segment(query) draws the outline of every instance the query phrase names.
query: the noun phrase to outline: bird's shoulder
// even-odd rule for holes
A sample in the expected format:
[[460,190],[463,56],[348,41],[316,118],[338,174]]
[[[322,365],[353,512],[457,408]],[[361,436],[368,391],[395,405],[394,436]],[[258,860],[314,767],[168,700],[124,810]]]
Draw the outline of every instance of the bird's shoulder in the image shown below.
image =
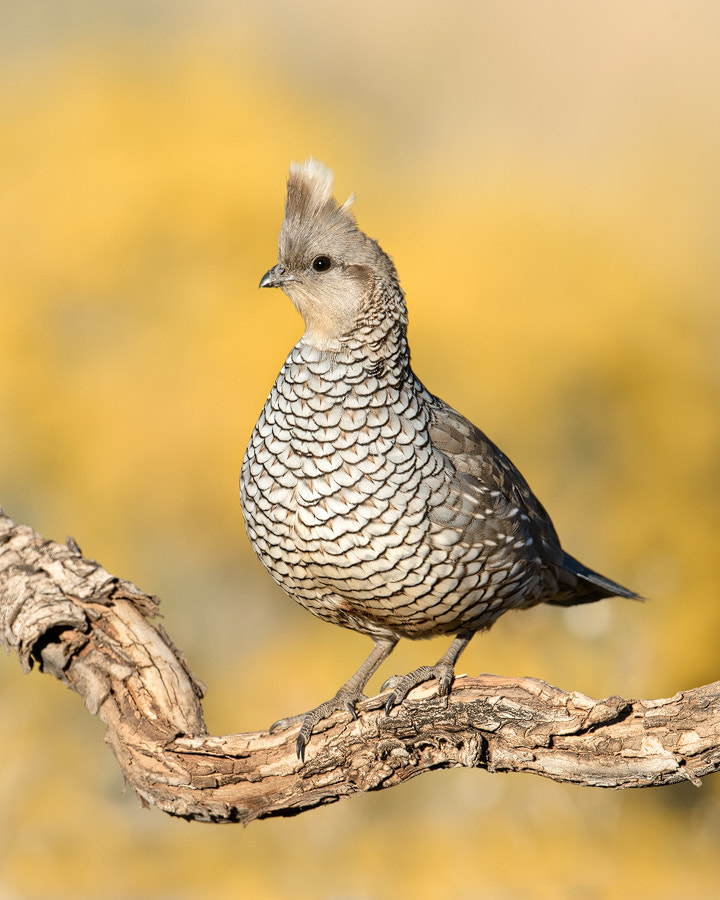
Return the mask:
[[516,494],[532,494],[523,477],[506,455],[477,426],[438,397],[426,393],[426,404],[429,414],[428,432],[433,446],[450,460],[455,468],[460,472],[482,481],[489,490],[498,490],[510,498]]
[[509,519],[525,523],[523,527],[538,545],[554,556],[560,552],[558,539],[550,517],[518,469],[499,447],[468,419],[437,397],[428,393],[426,399],[429,416],[428,432],[434,449],[447,459],[451,494],[478,497],[478,504],[484,504],[487,512],[492,508],[495,521]]

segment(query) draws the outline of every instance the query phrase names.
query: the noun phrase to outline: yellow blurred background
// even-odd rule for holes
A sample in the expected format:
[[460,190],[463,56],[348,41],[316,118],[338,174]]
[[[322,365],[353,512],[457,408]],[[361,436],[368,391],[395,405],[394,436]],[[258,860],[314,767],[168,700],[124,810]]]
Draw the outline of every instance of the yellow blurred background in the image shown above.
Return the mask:
[[[313,155],[335,168],[340,199],[355,191],[358,223],[394,257],[407,293],[414,367],[427,386],[479,424],[518,464],[552,515],[567,551],[652,599],[643,605],[614,600],[582,610],[538,609],[506,617],[468,648],[459,671],[533,675],[589,695],[664,696],[716,679],[720,620],[717,585],[720,430],[720,8],[709,0],[620,2],[331,2],[30,0],[0,5],[0,502],[10,516],[57,540],[72,533],[86,554],[163,599],[164,625],[209,688],[205,709],[213,733],[258,729],[329,697],[369,651],[368,639],[318,622],[286,598],[252,556],[243,526],[236,482],[247,439],[284,357],[301,332],[301,322],[281,292],[257,292],[259,277],[275,262],[288,162]],[[720,883],[720,779],[647,791],[607,792],[465,771],[437,772],[400,788],[285,819],[224,828],[185,823],[139,806],[102,741],[103,729],[68,691],[3,656],[0,666],[0,900],[467,897],[510,898],[716,897]],[[404,643],[373,682],[435,660],[447,642]]]

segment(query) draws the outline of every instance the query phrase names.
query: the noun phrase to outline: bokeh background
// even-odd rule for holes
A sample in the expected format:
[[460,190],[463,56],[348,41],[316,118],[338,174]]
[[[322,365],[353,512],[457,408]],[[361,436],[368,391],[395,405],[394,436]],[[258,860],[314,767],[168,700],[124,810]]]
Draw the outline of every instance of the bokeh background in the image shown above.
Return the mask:
[[[368,639],[317,622],[281,594],[252,555],[243,527],[236,479],[252,425],[302,323],[281,292],[257,292],[258,278],[274,263],[288,162],[314,155],[335,168],[340,199],[354,191],[359,223],[393,255],[408,295],[414,367],[428,386],[484,428],[514,459],[549,509],[569,551],[652,599],[643,605],[615,600],[585,610],[538,609],[506,617],[468,648],[459,671],[530,674],[590,695],[663,696],[716,679],[720,622],[717,584],[720,484],[720,8],[710,0],[441,2],[190,0],[26,0],[0,3],[0,501],[10,516],[57,540],[72,533],[86,554],[163,599],[164,625],[209,688],[205,707],[211,732],[253,730],[326,699],[368,653]],[[69,692],[2,656],[0,666],[0,892],[1,900],[117,900],[121,898],[426,897],[715,897],[720,883],[720,781],[629,793],[581,789],[525,777],[451,771],[295,818],[227,827],[191,825],[139,807],[102,740],[103,729]],[[440,656],[444,642],[402,645],[372,684]]]

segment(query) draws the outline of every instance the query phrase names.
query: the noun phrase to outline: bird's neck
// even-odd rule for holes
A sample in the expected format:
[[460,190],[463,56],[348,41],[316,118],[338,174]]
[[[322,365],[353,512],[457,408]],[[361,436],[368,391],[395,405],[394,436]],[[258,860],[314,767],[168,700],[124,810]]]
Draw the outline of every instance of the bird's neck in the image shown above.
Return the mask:
[[351,330],[341,335],[332,335],[330,329],[319,329],[316,322],[306,323],[306,331],[296,348],[304,360],[326,358],[332,361],[333,365],[348,366],[354,371],[362,371],[373,377],[381,376],[395,382],[404,381],[410,370],[410,357],[406,334],[407,326],[407,316],[403,292],[395,281],[377,284],[368,295]]
[[387,376],[403,380],[410,369],[410,356],[407,338],[407,315],[403,292],[397,283],[377,285],[369,296],[353,331],[344,337],[339,357],[347,356],[353,362],[363,360],[370,371],[383,372]]

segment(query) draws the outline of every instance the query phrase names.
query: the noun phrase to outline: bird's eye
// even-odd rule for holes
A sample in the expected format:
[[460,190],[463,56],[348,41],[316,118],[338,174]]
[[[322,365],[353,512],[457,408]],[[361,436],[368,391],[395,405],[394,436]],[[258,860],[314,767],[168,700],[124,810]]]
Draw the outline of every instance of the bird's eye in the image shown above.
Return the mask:
[[318,255],[312,262],[312,267],[315,271],[320,272],[324,272],[331,268],[332,264],[330,257],[323,255]]

